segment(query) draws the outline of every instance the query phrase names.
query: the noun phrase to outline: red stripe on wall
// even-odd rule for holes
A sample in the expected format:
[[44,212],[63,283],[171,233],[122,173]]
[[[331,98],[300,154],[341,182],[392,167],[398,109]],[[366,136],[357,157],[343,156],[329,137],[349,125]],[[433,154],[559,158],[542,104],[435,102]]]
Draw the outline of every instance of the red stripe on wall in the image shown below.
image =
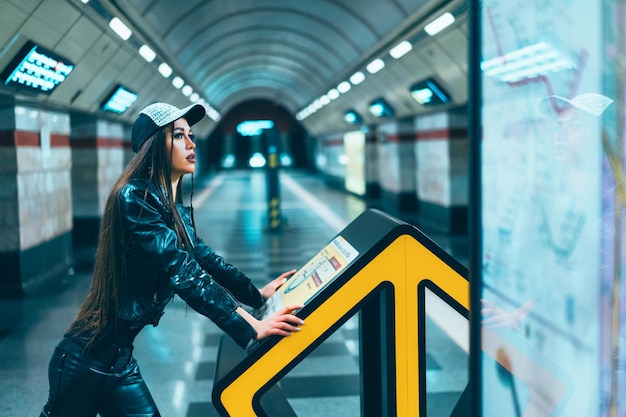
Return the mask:
[[[41,145],[40,135],[38,132],[20,131],[0,131],[0,147],[40,147]],[[69,147],[69,135],[50,133],[50,147]]]
[[15,140],[14,143],[16,147],[40,147],[40,137],[38,132],[15,131],[14,136]]
[[385,136],[386,142],[390,142],[394,143],[399,142],[411,142],[415,140],[415,134],[413,133],[403,133],[401,134],[385,134]]
[[419,131],[417,133],[417,140],[433,140],[448,139],[452,140],[457,139],[466,139],[468,134],[466,128],[459,128],[449,129],[442,129]]
[[53,147],[69,147],[69,136],[67,135],[55,134],[51,134],[50,137],[50,146]]
[[90,137],[92,138],[86,138],[74,139],[70,140],[70,145],[72,149],[83,149],[106,148],[120,148],[124,147],[124,141],[121,139],[110,139],[96,138]]

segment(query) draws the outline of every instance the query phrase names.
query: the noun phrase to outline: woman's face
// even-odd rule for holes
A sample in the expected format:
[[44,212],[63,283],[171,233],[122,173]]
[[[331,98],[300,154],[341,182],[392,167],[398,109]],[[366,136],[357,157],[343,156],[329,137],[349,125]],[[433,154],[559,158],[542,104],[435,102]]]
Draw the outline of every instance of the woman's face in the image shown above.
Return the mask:
[[172,131],[166,128],[166,147],[168,154],[171,154],[172,160],[171,168],[172,176],[172,180],[178,180],[181,176],[195,171],[195,149],[194,136],[188,123],[184,117],[174,122]]

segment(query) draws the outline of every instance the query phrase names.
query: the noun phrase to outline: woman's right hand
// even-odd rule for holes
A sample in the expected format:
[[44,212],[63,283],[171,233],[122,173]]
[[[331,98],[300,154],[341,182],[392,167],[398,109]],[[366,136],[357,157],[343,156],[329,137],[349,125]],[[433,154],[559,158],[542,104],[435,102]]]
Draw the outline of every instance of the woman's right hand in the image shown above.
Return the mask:
[[258,321],[253,327],[255,328],[257,335],[256,339],[261,340],[273,335],[284,336],[289,336],[291,333],[300,331],[300,326],[304,324],[303,320],[293,314],[295,311],[305,307],[302,305],[291,305],[283,308],[272,315],[262,320]]

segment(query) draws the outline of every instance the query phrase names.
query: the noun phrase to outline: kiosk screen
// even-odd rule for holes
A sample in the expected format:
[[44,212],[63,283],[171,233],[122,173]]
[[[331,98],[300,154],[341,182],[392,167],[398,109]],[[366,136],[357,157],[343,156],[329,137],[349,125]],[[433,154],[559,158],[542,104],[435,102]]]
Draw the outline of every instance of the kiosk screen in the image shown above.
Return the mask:
[[352,245],[341,236],[337,236],[283,284],[276,292],[262,307],[254,312],[255,316],[260,319],[267,317],[287,305],[300,304],[306,304],[343,270],[356,259],[359,253]]

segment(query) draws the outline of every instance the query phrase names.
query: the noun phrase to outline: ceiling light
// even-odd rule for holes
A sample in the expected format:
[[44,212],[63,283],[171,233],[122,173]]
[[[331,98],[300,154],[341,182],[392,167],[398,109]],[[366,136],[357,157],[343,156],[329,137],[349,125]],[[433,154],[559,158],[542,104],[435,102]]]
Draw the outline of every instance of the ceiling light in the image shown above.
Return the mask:
[[194,92],[190,96],[190,101],[194,102],[194,103],[198,102],[199,98],[199,94]]
[[138,96],[137,94],[131,91],[120,85],[117,85],[102,103],[101,107],[103,111],[108,111],[120,114],[126,111],[136,100]]
[[496,77],[502,81],[510,83],[517,82],[526,79],[531,79],[539,76],[564,70],[568,70],[576,67],[575,62],[566,54],[549,44],[544,42],[539,42],[507,53],[503,56],[498,57],[483,61],[481,68],[486,76]]
[[364,81],[365,77],[365,76],[362,72],[358,71],[349,78],[351,79],[349,79],[352,84],[357,85]]
[[213,108],[209,106],[207,106],[207,114],[211,119],[215,121],[219,121],[221,118],[221,116],[218,111]]
[[337,90],[337,89],[332,88],[334,89],[329,90],[327,94],[328,98],[329,98],[332,100],[334,100],[339,97],[340,93]]
[[109,23],[109,27],[121,38],[124,40],[128,40],[132,34],[132,31],[118,18],[114,16]]
[[383,68],[384,68],[385,64],[383,60],[378,58],[374,60],[366,66],[367,71],[372,74],[373,74],[379,71]]
[[420,104],[426,106],[445,104],[450,102],[450,98],[443,88],[437,84],[434,80],[429,78],[423,81],[421,81],[411,86],[410,91],[412,97]]
[[193,89],[191,86],[187,85],[186,85],[184,86],[183,86],[181,91],[184,96],[188,97],[193,93]]
[[362,119],[360,115],[354,110],[351,109],[346,111],[344,115],[344,119],[347,123],[354,124],[360,124],[362,123]]
[[172,68],[166,63],[164,62],[159,65],[158,70],[161,74],[163,77],[167,78],[171,75],[173,71]]
[[403,56],[407,53],[412,49],[412,46],[410,42],[405,40],[397,45],[393,48],[391,49],[389,53],[393,58],[397,59]]
[[178,76],[177,76],[173,78],[172,83],[173,86],[178,89],[182,88],[184,84],[184,80]]
[[312,103],[312,107],[313,111],[316,111],[323,107],[323,104],[321,99],[319,98]]
[[238,124],[236,128],[237,132],[243,136],[257,136],[263,133],[263,130],[270,129],[274,127],[274,122],[271,120],[245,120]]
[[433,36],[441,31],[453,23],[454,23],[455,19],[451,13],[447,12],[442,15],[424,27],[424,30],[429,34],[427,35]]
[[152,62],[156,57],[156,53],[147,45],[142,45],[139,49],[139,54],[148,62]]
[[373,116],[378,117],[390,117],[390,118],[395,116],[395,111],[383,98],[379,98],[370,103],[368,109]]
[[345,81],[343,81],[337,86],[337,90],[341,93],[345,93],[351,89],[351,86],[349,82]]

